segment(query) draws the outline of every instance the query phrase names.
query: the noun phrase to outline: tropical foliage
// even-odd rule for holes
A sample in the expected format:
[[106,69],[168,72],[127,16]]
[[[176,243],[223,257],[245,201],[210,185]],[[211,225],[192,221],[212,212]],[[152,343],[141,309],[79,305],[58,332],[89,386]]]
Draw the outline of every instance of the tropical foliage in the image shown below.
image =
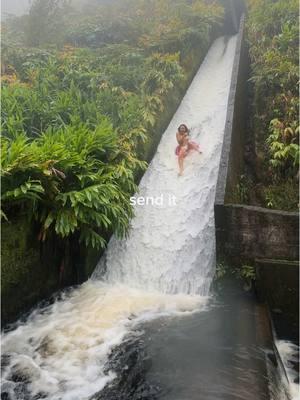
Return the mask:
[[3,33],[2,64],[2,216],[8,220],[17,212],[27,212],[40,224],[40,241],[54,234],[63,239],[77,237],[88,246],[103,247],[108,233],[114,232],[121,236],[125,235],[132,215],[129,198],[136,189],[135,180],[137,172],[146,167],[142,156],[146,141],[151,139],[151,133],[165,107],[169,92],[186,79],[188,69],[187,56],[195,44],[205,50],[212,39],[214,30],[222,23],[223,8],[214,1],[194,0],[190,1],[144,0],[118,1],[100,6],[90,0],[85,3],[85,8],[79,11],[63,0],[35,0],[28,15],[7,20]]
[[[297,187],[299,160],[298,83],[299,79],[298,66],[298,0],[249,0],[249,13],[247,25],[247,31],[250,48],[251,68],[251,82],[253,94],[252,119],[252,126],[255,136],[258,156],[262,159],[263,165],[260,169],[260,181],[266,187],[263,191],[263,205],[288,209],[296,209],[298,204]],[[289,189],[289,197],[286,193],[287,185]]]

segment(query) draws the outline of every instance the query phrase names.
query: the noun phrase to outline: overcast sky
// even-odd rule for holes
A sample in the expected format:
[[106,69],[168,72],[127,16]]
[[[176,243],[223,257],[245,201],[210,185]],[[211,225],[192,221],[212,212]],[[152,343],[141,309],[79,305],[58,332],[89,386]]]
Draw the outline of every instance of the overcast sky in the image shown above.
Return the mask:
[[25,13],[28,10],[29,6],[31,0],[1,0],[1,15],[4,16],[8,13],[17,15],[21,15]]
[[[1,14],[2,18],[6,16],[5,15],[9,14],[13,14],[18,16],[21,15],[25,14],[28,10],[30,5],[34,0],[0,0],[1,2]],[[72,4],[78,7],[80,4],[80,6],[84,4],[85,4],[86,0],[72,0]],[[98,3],[104,2],[109,3],[113,0],[98,0]]]

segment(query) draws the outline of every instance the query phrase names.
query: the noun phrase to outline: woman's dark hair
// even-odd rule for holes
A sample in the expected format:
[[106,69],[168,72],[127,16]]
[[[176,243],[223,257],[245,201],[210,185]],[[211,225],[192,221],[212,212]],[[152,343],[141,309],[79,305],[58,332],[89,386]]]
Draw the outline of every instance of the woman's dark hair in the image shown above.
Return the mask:
[[188,128],[185,124],[181,124],[180,126],[179,124],[178,130],[179,132],[181,128],[184,127],[185,128],[185,132],[189,133],[189,129]]

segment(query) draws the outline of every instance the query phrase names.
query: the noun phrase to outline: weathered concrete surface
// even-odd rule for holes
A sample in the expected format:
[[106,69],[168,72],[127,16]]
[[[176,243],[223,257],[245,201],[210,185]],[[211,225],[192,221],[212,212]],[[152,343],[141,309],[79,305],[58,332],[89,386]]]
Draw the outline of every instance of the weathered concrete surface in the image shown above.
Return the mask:
[[[37,232],[33,229],[33,225],[29,222],[27,217],[23,215],[18,217],[18,219],[3,223],[1,227],[1,320],[3,324],[9,322],[19,315],[20,311],[30,308],[33,304],[57,290],[59,286],[59,273],[58,268],[55,264],[50,267],[42,262],[40,251],[40,245],[37,239]],[[52,253],[55,259],[55,254]]]
[[237,47],[235,57],[223,144],[216,191],[215,207],[216,252],[217,260],[226,262],[236,267],[248,264],[256,266],[256,289],[261,300],[267,302],[271,310],[281,313],[284,317],[284,322],[289,332],[298,332],[299,298],[299,213],[289,212],[239,204],[231,204],[234,192],[244,169],[244,148],[247,141],[246,131],[247,111],[247,85],[249,62],[244,36],[244,17],[241,20]]
[[256,286],[260,299],[267,302],[273,314],[284,315],[286,321],[289,321],[289,333],[297,332],[299,325],[299,261],[294,261],[267,259],[255,259],[256,277]]
[[249,65],[248,52],[244,38],[245,15],[241,17],[236,50],[231,80],[231,86],[229,96],[226,120],[223,143],[219,171],[216,191],[215,204],[223,205],[239,181],[243,168],[243,151],[246,128],[247,98],[246,93],[247,81],[249,73]]
[[247,81],[249,73],[249,63],[248,52],[244,37],[244,15],[241,19],[233,70],[226,121],[222,151],[219,169],[215,200],[215,217],[217,258],[229,259],[239,265],[244,261],[253,261],[257,258],[270,258],[292,260],[297,260],[299,255],[298,248],[299,237],[298,228],[298,213],[272,210],[258,207],[235,204],[228,204],[243,172],[244,166],[244,145],[246,137],[247,103]]
[[25,214],[20,214],[1,224],[1,321],[4,326],[7,323],[12,322],[40,301],[49,298],[52,294],[61,289],[78,283],[80,279],[80,266],[78,261],[80,258],[78,242],[65,241],[65,242],[50,234],[47,241],[43,242],[38,239],[39,235],[40,227],[35,223]]
[[243,262],[254,262],[255,259],[262,258],[283,260],[298,260],[299,255],[298,238],[299,221],[296,213],[271,210],[260,207],[241,205],[226,204],[228,205],[215,205],[216,232],[217,254],[239,265]]

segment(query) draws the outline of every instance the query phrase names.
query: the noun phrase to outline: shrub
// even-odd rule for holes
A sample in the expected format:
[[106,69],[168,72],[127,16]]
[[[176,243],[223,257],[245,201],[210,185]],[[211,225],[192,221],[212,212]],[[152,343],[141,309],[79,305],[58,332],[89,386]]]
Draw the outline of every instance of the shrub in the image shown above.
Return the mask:
[[[249,0],[249,13],[247,23],[247,34],[250,47],[251,69],[251,80],[253,95],[252,115],[251,116],[258,152],[263,154],[267,175],[262,172],[261,176],[264,184],[274,186],[283,187],[283,183],[287,180],[297,186],[299,159],[298,85],[299,76],[298,71],[298,2],[294,0]],[[269,204],[284,204],[284,193],[272,190],[273,195],[282,196],[282,202],[279,198],[275,201],[268,201]],[[297,204],[296,197],[291,203]],[[285,206],[290,209],[289,205]]]

